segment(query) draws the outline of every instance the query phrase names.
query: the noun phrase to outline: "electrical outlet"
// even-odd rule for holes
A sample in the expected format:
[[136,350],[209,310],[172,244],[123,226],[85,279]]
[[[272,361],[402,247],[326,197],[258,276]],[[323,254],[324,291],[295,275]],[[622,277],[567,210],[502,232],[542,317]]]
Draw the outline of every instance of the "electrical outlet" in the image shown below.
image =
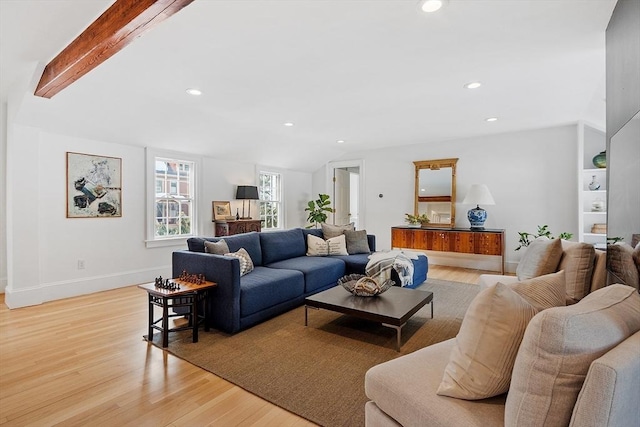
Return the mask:
[[77,269],[80,270],[84,269],[85,267],[85,261],[81,259],[80,258],[77,262]]

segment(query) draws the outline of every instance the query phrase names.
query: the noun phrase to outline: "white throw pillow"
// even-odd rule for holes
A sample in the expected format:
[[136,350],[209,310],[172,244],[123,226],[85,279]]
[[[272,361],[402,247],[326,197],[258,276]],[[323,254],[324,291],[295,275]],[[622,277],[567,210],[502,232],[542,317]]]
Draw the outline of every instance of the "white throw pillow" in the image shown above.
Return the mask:
[[348,255],[346,244],[346,239],[344,234],[326,240],[308,233],[307,238],[307,256],[317,256],[340,255]]
[[497,284],[481,291],[471,303],[465,315],[442,380],[436,394],[469,400],[483,399],[504,393],[508,390],[515,358],[527,325],[538,311],[515,291],[501,283]]

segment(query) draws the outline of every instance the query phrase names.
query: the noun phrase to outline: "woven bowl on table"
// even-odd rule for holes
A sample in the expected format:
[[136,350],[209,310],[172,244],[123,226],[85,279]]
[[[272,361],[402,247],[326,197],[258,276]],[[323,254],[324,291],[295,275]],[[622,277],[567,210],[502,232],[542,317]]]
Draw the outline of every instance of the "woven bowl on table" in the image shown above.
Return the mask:
[[342,277],[338,280],[338,284],[345,288],[349,292],[357,296],[373,296],[380,295],[394,285],[394,280],[387,280],[384,284],[380,285],[373,279],[367,276],[359,274],[351,274]]

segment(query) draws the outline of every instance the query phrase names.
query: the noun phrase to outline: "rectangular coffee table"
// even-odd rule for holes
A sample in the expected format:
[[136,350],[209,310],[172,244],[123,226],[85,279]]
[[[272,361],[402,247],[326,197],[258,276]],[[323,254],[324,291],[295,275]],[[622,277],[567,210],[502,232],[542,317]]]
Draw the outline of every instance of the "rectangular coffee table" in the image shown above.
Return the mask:
[[431,318],[433,318],[433,292],[393,287],[382,294],[374,297],[368,297],[354,296],[341,286],[337,286],[305,298],[305,326],[308,326],[308,308],[325,309],[381,323],[385,326],[396,329],[397,341],[397,350],[400,351],[401,345],[401,329],[406,323],[417,311],[428,303],[431,303]]

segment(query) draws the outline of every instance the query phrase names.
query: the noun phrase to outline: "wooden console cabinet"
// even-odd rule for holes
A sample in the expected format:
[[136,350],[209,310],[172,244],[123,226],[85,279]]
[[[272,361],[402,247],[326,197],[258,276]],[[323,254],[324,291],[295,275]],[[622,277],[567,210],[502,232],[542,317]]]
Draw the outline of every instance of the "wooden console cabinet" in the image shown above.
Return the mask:
[[215,222],[215,236],[218,237],[238,234],[255,231],[256,233],[261,231],[261,220],[228,220],[223,222]]
[[463,253],[483,255],[495,255],[501,257],[501,273],[504,274],[505,247],[504,229],[494,229],[474,230],[467,228],[418,228],[397,226],[391,228],[391,247],[398,248]]

